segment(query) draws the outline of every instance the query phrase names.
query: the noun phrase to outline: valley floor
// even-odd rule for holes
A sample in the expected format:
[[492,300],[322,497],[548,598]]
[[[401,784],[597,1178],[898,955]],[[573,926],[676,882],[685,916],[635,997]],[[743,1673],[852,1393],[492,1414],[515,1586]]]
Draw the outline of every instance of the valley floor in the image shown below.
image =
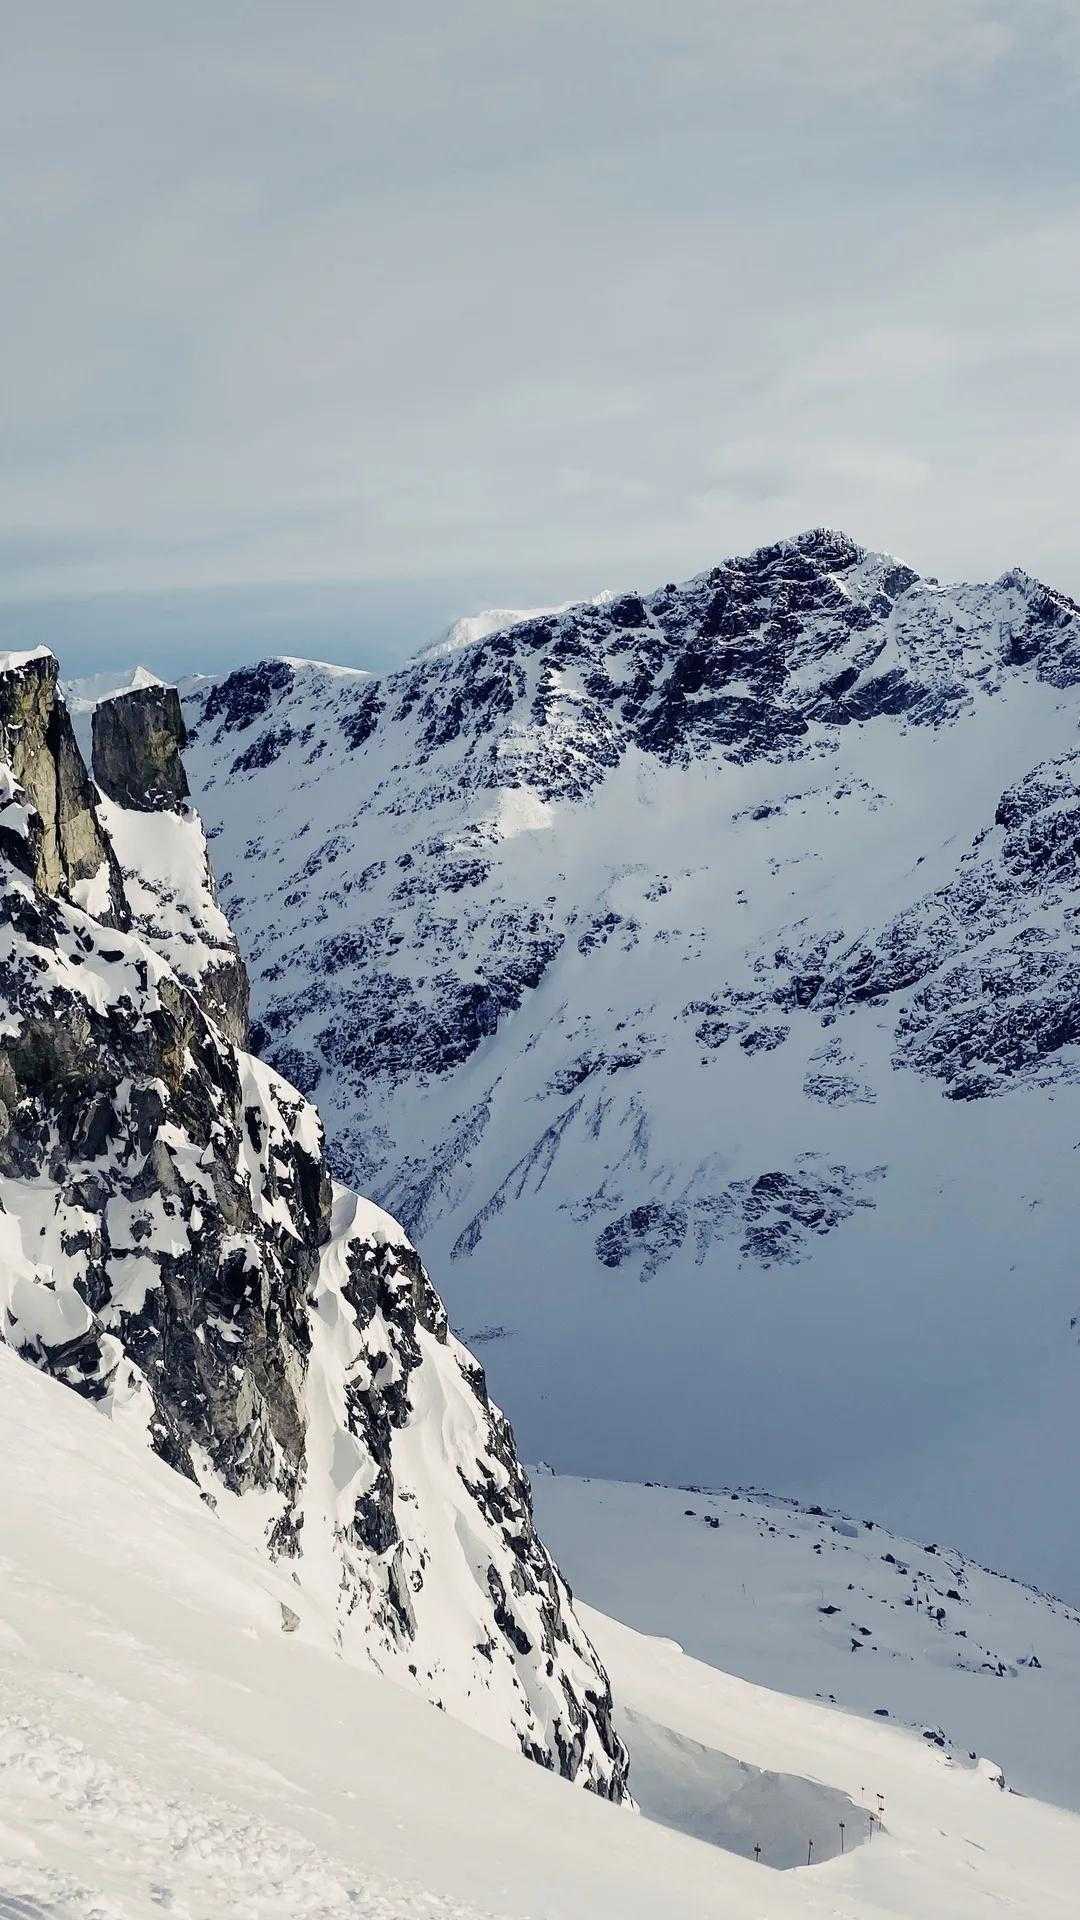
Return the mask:
[[[1074,1913],[1080,1818],[997,1786],[990,1768],[963,1765],[913,1732],[735,1678],[589,1608],[586,1613],[643,1756],[641,1793],[659,1817],[645,1818],[578,1793],[377,1676],[348,1667],[326,1650],[317,1621],[284,1633],[282,1607],[297,1597],[286,1575],[269,1575],[190,1488],[72,1394],[0,1349],[0,1436],[5,1482],[0,1560],[0,1915],[3,1920],[222,1920],[392,1920],[472,1920],[480,1914],[530,1920],[638,1920],[694,1914],[737,1920],[876,1920],[877,1916],[970,1920],[994,1912],[1050,1920]],[[780,1873],[672,1828],[676,1824],[744,1848],[759,1826],[774,1866],[801,1847],[812,1822],[822,1865]],[[628,1590],[664,1541],[639,1525],[636,1538],[623,1536]],[[554,1506],[575,1489],[541,1481],[541,1515],[560,1546]],[[570,1551],[565,1557],[586,1598],[608,1601]],[[661,1630],[672,1633],[684,1565],[675,1557],[667,1569],[675,1604]],[[884,1824],[866,1843],[878,1792],[884,1795]],[[826,1858],[838,1830],[845,1818],[845,1854]],[[998,1694],[1020,1697],[1020,1679]]]

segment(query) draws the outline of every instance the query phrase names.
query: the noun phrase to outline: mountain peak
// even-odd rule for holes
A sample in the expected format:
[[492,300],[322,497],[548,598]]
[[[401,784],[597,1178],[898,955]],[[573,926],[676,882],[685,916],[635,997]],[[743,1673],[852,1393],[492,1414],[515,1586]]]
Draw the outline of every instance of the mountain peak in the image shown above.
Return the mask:
[[812,559],[831,569],[842,569],[859,563],[870,556],[870,550],[862,546],[843,530],[822,526],[807,529],[776,542],[756,548],[745,558],[751,562],[762,562],[795,554]]
[[530,621],[563,613],[574,603],[568,602],[560,605],[522,609],[494,608],[458,617],[439,638],[418,650],[412,657],[419,662],[442,658],[490,637]]

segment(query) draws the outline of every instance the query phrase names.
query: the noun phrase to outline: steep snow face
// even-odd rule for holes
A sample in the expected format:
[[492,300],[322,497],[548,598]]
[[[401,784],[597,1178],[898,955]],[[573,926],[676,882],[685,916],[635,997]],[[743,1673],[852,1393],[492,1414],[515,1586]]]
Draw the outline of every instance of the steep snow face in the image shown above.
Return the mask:
[[477,1341],[531,1451],[567,1468],[644,1478],[754,1478],[880,1511],[897,1525],[960,1537],[974,1552],[1080,1594],[1080,1545],[1061,1525],[1080,1425],[1074,1334],[1080,982],[1076,968],[1080,611],[1019,571],[988,585],[942,586],[837,534],[816,531],[646,596],[603,597],[359,684],[295,673],[278,661],[191,688],[192,779],[219,853],[227,905],[251,959],[258,1044],[323,1106],[337,1175],[368,1185],[440,1263],[455,1321]]
[[229,923],[219,907],[201,817],[191,808],[182,755],[186,734],[176,689],[139,677],[144,670],[136,669],[131,687],[112,692],[90,705],[93,773],[99,790],[98,812],[120,864],[132,926],[156,948],[233,1042],[246,1046],[248,1023],[248,981]]
[[[506,1421],[488,1399],[482,1371],[454,1338],[421,1261],[394,1220],[329,1181],[318,1114],[296,1090],[234,1043],[211,986],[205,921],[229,931],[211,897],[201,827],[180,795],[161,689],[137,689],[108,702],[108,764],[125,804],[95,796],[56,692],[55,661],[0,675],[0,740],[9,754],[2,787],[18,817],[0,844],[0,1340],[94,1403],[195,1485],[231,1528],[292,1574],[290,1621],[309,1615],[341,1653],[403,1679],[497,1739],[615,1799],[622,1795],[626,1756],[611,1727],[609,1686],[532,1523],[529,1492]],[[71,903],[70,868],[104,849],[123,888],[104,896],[110,923]],[[47,821],[35,796],[54,801]]]

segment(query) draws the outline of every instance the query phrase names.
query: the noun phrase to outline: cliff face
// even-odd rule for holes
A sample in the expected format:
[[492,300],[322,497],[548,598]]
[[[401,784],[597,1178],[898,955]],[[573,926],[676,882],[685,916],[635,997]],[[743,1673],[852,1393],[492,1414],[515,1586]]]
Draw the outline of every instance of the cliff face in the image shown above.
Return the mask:
[[507,1423],[489,1401],[482,1371],[454,1338],[421,1261],[393,1220],[329,1181],[318,1114],[294,1089],[237,1045],[242,970],[213,897],[200,823],[185,801],[175,702],[125,694],[95,727],[96,797],[56,689],[56,662],[42,656],[0,662],[0,719],[5,803],[0,818],[0,1339],[127,1424],[241,1530],[295,1572],[296,1612],[317,1621],[344,1653],[414,1683],[448,1709],[604,1795],[622,1797],[627,1759],[611,1727],[608,1680],[574,1617],[570,1596],[532,1526],[529,1492]]
[[0,761],[5,769],[0,822],[6,854],[43,889],[93,913],[104,922],[123,924],[127,918],[116,860],[100,823],[96,796],[77,745],[66,707],[57,696],[58,663],[46,650],[0,656]]
[[189,789],[181,755],[186,736],[178,695],[174,687],[153,684],[135,688],[96,704],[92,713],[92,765],[95,782],[106,796],[120,805],[140,811],[152,811],[167,807],[178,808],[188,797]]

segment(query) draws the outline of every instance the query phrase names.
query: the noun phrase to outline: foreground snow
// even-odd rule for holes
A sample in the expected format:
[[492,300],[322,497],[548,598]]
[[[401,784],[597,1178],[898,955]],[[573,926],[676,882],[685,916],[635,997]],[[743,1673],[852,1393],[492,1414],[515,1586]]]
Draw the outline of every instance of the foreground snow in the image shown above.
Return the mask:
[[885,1794],[885,1825],[873,1840],[810,1870],[777,1874],[568,1788],[386,1681],[350,1668],[309,1639],[305,1627],[284,1631],[292,1585],[262,1564],[200,1501],[195,1490],[60,1386],[0,1349],[0,1443],[6,1468],[0,1611],[0,1912],[6,1920],[148,1920],[164,1911],[191,1920],[296,1920],[297,1916],[469,1920],[484,1913],[542,1920],[630,1920],[695,1913],[741,1920],[804,1915],[856,1920],[931,1914],[944,1920],[975,1920],[992,1906],[1044,1920],[1071,1913],[1080,1824],[1073,1816],[998,1790],[984,1772],[959,1767],[912,1735],[728,1678],[595,1613],[589,1621],[614,1668],[628,1717],[656,1729],[650,1754],[666,1754],[682,1818],[693,1782],[731,1778],[725,1755],[784,1777],[755,1790],[801,1825],[806,1805],[830,1819],[839,1794],[865,1809]]

